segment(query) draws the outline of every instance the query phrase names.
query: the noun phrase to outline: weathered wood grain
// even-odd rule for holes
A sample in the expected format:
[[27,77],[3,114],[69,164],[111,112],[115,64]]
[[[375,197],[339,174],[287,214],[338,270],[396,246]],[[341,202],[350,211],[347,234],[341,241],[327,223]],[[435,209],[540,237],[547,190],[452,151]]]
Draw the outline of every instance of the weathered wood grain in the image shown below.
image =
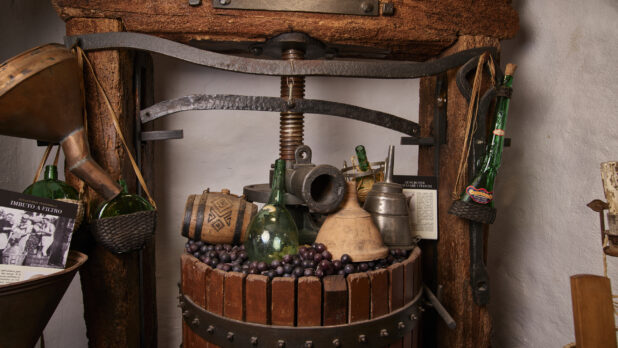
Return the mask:
[[296,282],[294,278],[276,277],[271,282],[271,325],[294,326],[295,324],[296,298]]
[[389,280],[388,271],[385,269],[379,269],[381,270],[369,271],[368,274],[371,286],[371,306],[370,317],[375,318],[389,313]]
[[298,279],[297,302],[297,326],[320,326],[322,319],[322,283],[318,277],[302,277]]
[[[191,256],[186,254],[181,255],[182,269],[182,280],[181,282],[183,293],[193,300],[198,305],[203,308],[206,308],[206,293],[207,275],[211,269],[203,263]],[[207,342],[202,337],[195,333],[193,331],[183,320],[183,347],[188,348],[198,348],[207,346]]]
[[269,311],[270,307],[269,300],[270,300],[269,291],[270,293],[268,276],[256,275],[248,275],[246,279],[246,287],[245,304],[246,308],[245,321],[263,324],[270,324],[270,315]]
[[473,2],[462,0],[445,0],[438,3],[419,0],[394,0],[395,15],[374,17],[310,13],[213,9],[210,1],[203,1],[201,6],[192,7],[185,1],[154,0],[146,2],[123,0],[93,1],[89,0],[52,0],[53,6],[64,21],[80,17],[114,18],[120,20],[126,31],[149,33],[183,42],[217,41],[230,42],[262,42],[279,34],[293,31],[305,33],[321,41],[336,44],[370,47],[384,51],[391,57],[402,57],[422,60],[438,54],[457,40],[458,35],[480,35],[502,39],[512,38],[518,30],[518,16],[508,0],[482,0]]
[[[208,284],[207,289],[206,300],[207,310],[213,313],[220,315],[224,315],[224,292],[225,272],[217,269],[213,269],[208,276]],[[208,347],[213,348],[217,348],[219,347],[209,342]]]
[[[389,276],[389,306],[390,312],[402,307],[404,304],[404,268],[402,263],[397,263],[388,267],[387,269]],[[399,348],[403,347],[403,339],[389,345],[390,348]]]
[[347,313],[348,297],[346,279],[341,275],[331,275],[323,278],[323,292],[322,321],[324,326],[342,324],[347,323]]
[[348,293],[348,321],[349,323],[370,319],[371,303],[371,299],[370,280],[368,274],[363,272],[364,273],[356,273],[348,275],[347,279]]
[[244,307],[245,285],[245,275],[238,272],[225,272],[224,297],[224,308],[223,315],[226,317],[242,321],[244,318]]
[[609,278],[593,275],[582,274],[576,275],[570,277],[574,321],[576,344],[577,348],[612,348],[617,346],[611,287]]
[[[491,324],[487,308],[478,306],[473,302],[471,290],[469,286],[469,232],[467,220],[456,217],[447,213],[452,201],[450,194],[456,181],[457,172],[465,130],[465,114],[467,110],[467,103],[457,89],[455,79],[456,69],[447,72],[448,83],[447,108],[447,144],[441,146],[439,187],[443,188],[438,193],[439,238],[438,242],[423,243],[423,273],[426,277],[425,282],[432,288],[438,284],[443,285],[442,302],[457,323],[456,330],[449,330],[440,319],[436,320],[437,332],[430,332],[434,329],[426,328],[429,333],[423,336],[436,337],[438,347],[488,347]],[[421,82],[420,97],[419,122],[422,136],[432,135],[433,108],[435,104],[435,78],[423,78]],[[497,38],[462,36],[456,43],[442,54],[447,55],[471,48],[489,46],[500,47]],[[420,147],[419,152],[419,175],[433,175],[433,148]],[[464,183],[469,179],[464,178]],[[437,265],[433,264],[437,259]]]

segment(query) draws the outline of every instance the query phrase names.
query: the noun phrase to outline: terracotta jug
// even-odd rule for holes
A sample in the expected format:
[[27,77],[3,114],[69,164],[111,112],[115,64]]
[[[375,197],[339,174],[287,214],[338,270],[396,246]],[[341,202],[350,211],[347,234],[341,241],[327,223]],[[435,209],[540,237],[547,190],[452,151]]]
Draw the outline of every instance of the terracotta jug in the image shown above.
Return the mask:
[[334,259],[338,259],[344,254],[349,254],[353,262],[359,262],[375,260],[388,256],[388,248],[384,245],[382,237],[373,220],[370,214],[359,206],[355,184],[354,182],[347,182],[347,190],[345,198],[339,210],[333,214],[328,216],[321,228],[316,239],[316,243],[323,243],[331,253]]

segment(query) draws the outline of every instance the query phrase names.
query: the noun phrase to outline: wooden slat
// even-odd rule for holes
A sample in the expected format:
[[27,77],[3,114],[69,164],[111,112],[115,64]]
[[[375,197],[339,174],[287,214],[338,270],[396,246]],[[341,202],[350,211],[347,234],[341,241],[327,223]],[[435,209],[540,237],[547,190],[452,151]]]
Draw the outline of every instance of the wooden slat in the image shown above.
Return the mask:
[[[190,296],[193,301],[202,308],[206,308],[206,277],[208,273],[210,273],[211,268],[196,259],[192,264],[192,272],[188,274],[193,278],[189,281],[193,283]],[[205,347],[209,344],[204,338],[195,333],[189,328],[190,332],[189,336],[191,337],[192,343],[194,348]],[[188,348],[192,346],[185,346]]]
[[371,300],[370,297],[371,293],[370,288],[370,282],[368,274],[363,272],[351,274],[347,277],[348,293],[348,322],[355,322],[370,319]]
[[570,276],[576,343],[576,348],[613,348],[617,346],[611,287],[609,278],[593,275],[582,274]]
[[[414,297],[415,292],[414,291],[416,286],[415,282],[416,266],[416,260],[413,256],[415,255],[411,255],[402,263],[404,270],[404,304],[410,302]],[[403,347],[411,348],[413,343],[413,331],[411,330],[404,335],[403,342]]]
[[368,274],[371,286],[371,306],[370,317],[375,318],[389,313],[389,277],[387,269],[381,269],[374,271],[369,271]]
[[[207,278],[208,280],[207,293],[206,298],[207,310],[211,312],[216,314],[223,315],[224,309],[223,301],[224,297],[224,292],[225,272],[215,269],[210,272]],[[209,342],[208,347],[213,348],[217,348],[219,347]]]
[[243,301],[245,289],[245,275],[237,272],[228,272],[225,274],[224,291],[224,309],[223,313],[226,317],[242,321],[244,318],[244,312]]
[[[183,294],[189,295],[188,285],[190,276],[188,271],[192,262],[192,257],[187,254],[182,254],[180,266],[181,266],[181,286]],[[181,319],[182,329],[182,338],[183,346],[189,347],[193,345],[191,342],[193,337],[190,334],[190,329],[183,319]]]
[[324,326],[342,324],[347,323],[347,307],[348,301],[347,286],[345,278],[341,275],[332,275],[323,278],[323,293],[324,298],[322,310],[323,316],[322,322]]
[[322,319],[322,283],[318,277],[302,277],[298,279],[297,304],[297,326],[320,326]]
[[[389,308],[391,312],[403,306],[404,302],[404,268],[401,262],[396,264],[392,265],[387,268],[389,275]],[[394,348],[398,348],[403,347],[403,341],[399,341],[392,344],[388,347]]]
[[271,325],[294,326],[295,324],[296,292],[296,283],[294,278],[276,277],[271,282]]
[[245,321],[263,324],[270,324],[269,307],[269,284],[268,277],[260,275],[248,275],[245,282]]

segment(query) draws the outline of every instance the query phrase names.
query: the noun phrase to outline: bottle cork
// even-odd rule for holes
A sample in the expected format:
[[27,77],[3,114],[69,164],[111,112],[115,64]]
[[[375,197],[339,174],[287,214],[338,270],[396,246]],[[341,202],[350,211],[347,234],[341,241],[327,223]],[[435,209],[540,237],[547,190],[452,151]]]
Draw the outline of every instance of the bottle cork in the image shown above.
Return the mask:
[[506,66],[505,71],[505,75],[513,76],[514,73],[517,68],[517,65],[512,63],[508,63]]

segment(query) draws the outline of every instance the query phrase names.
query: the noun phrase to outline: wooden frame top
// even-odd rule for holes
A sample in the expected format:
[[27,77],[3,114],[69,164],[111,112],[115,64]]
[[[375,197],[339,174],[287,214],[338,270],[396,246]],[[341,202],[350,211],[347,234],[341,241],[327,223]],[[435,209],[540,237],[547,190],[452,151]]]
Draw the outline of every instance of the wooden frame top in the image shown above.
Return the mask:
[[210,1],[204,0],[200,6],[190,6],[188,0],[152,0],[148,1],[112,0],[103,1],[81,0],[52,0],[52,5],[64,21],[69,21],[73,18],[113,18],[121,21],[125,31],[153,34],[180,42],[199,45],[200,42],[262,42],[279,34],[293,31],[302,32],[325,43],[367,47],[385,52],[384,58],[395,59],[422,60],[435,56],[454,43],[459,35],[471,35],[505,39],[513,38],[519,28],[517,12],[511,7],[510,0],[481,0],[473,2],[466,0],[444,0],[440,1],[414,0],[393,0],[395,10],[392,16],[364,16],[290,12],[214,9]]

